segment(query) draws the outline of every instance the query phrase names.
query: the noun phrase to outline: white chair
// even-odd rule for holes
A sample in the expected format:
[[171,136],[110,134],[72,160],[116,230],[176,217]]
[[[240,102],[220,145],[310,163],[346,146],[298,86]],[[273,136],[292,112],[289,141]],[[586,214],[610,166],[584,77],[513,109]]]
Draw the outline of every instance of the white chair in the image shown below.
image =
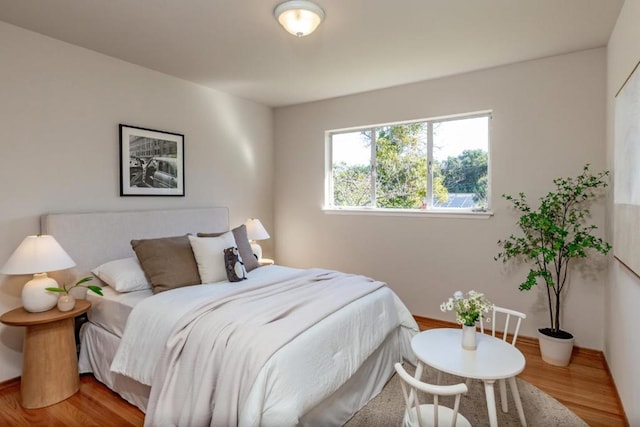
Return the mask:
[[[509,342],[515,346],[522,320],[526,319],[526,314],[513,310],[496,306],[494,305],[491,311],[491,335],[495,337],[496,335],[496,320],[500,315],[504,315],[505,319],[504,326],[502,330],[503,335],[502,337],[503,341]],[[509,327],[512,319],[514,316],[515,328],[511,333],[512,335],[511,341],[508,340],[508,335],[510,331]],[[480,320],[480,327],[481,333],[485,333],[484,323]]]
[[[401,385],[406,405],[405,413],[403,421],[403,426],[408,427],[444,426],[451,427],[471,427],[470,422],[462,415],[458,413],[459,406],[461,395],[467,392],[467,387],[464,383],[442,386],[425,383],[411,376],[403,367],[400,363],[395,363],[395,369],[401,380]],[[439,396],[455,396],[455,403],[453,409],[439,405]],[[420,404],[418,396],[418,391],[424,392],[433,395],[433,404]]]
[[[503,341],[508,342],[515,346],[522,320],[526,319],[526,314],[513,310],[496,306],[494,305],[490,313],[491,317],[491,335],[496,338],[496,325],[498,317],[504,317],[504,326],[501,331]],[[526,427],[526,422],[523,413],[523,411],[516,383],[515,378],[509,378],[510,386],[520,419],[522,425]],[[508,405],[506,393],[506,380],[502,378],[499,382],[501,404],[503,412],[508,412]],[[481,333],[485,333],[485,329],[481,318],[480,325]],[[467,379],[466,385],[469,386],[470,379]],[[511,340],[507,339],[511,332]],[[502,322],[498,320],[498,325]],[[511,330],[510,325],[513,327]]]

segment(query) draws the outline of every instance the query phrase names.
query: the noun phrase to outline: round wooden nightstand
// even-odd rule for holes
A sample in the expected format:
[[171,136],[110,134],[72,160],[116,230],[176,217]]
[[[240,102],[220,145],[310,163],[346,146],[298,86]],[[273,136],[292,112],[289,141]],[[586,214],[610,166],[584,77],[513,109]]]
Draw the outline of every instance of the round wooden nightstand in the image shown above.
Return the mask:
[[73,318],[88,311],[91,306],[90,302],[83,300],[77,300],[73,310],[66,312],[61,312],[56,308],[45,312],[31,313],[20,307],[5,313],[0,318],[0,322],[12,326],[26,326],[23,354],[23,368],[21,380],[21,403],[24,408],[40,408],[57,403],[73,395],[79,388],[79,377],[74,332]]

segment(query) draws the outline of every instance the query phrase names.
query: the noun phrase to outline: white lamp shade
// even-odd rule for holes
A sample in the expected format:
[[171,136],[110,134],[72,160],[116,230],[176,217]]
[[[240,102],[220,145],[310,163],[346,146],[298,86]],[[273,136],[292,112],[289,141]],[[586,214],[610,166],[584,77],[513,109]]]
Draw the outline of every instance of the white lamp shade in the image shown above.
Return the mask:
[[247,235],[248,239],[252,241],[269,239],[270,236],[262,224],[259,219],[251,218],[246,221],[245,225],[247,229]]
[[34,274],[34,278],[25,284],[22,291],[22,302],[25,310],[31,312],[40,312],[49,310],[56,305],[59,294],[45,290],[49,287],[59,287],[54,279],[47,277],[47,272],[61,270],[73,267],[75,263],[53,237],[49,235],[35,235],[27,236],[13,253],[2,269],[2,273],[15,275],[24,274]]
[[283,28],[290,33],[298,37],[302,37],[311,34],[319,25],[323,20],[325,16],[324,10],[313,2],[305,0],[292,0],[279,4],[274,10],[274,15]]
[[1,270],[3,274],[13,275],[41,273],[67,269],[77,265],[52,236],[48,235],[35,235],[33,236],[27,236],[9,258]]

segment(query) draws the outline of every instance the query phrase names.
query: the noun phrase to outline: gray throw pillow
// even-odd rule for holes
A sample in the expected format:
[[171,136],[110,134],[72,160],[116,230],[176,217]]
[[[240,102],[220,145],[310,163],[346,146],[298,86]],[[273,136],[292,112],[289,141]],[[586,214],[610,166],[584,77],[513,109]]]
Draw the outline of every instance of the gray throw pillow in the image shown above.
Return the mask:
[[[247,272],[249,272],[256,268],[261,267],[251,248],[251,245],[248,239],[247,234],[246,226],[243,224],[232,230],[238,251],[244,263]],[[224,233],[197,233],[197,237],[218,237]]]

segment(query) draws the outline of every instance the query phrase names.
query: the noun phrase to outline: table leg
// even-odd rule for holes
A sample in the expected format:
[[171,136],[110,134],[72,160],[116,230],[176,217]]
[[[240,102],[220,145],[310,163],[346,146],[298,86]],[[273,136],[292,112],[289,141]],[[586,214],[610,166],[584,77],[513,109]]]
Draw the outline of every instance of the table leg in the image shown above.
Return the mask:
[[25,335],[23,357],[23,369],[21,381],[21,403],[24,408],[40,408],[60,402],[77,392],[79,388],[79,379],[72,317],[54,322],[27,326]]
[[494,390],[494,386],[495,380],[484,380],[487,407],[488,411],[489,419],[489,423],[490,427],[497,427],[498,423],[497,422],[497,417],[495,399]]
[[505,413],[509,412],[508,411],[508,406],[506,390],[506,383],[505,379],[500,379],[499,381],[500,395],[502,410]]
[[515,404],[517,409],[521,424],[524,427],[526,427],[526,420],[524,414],[522,405],[515,377],[512,377],[508,379],[509,381],[509,385],[511,389]]

